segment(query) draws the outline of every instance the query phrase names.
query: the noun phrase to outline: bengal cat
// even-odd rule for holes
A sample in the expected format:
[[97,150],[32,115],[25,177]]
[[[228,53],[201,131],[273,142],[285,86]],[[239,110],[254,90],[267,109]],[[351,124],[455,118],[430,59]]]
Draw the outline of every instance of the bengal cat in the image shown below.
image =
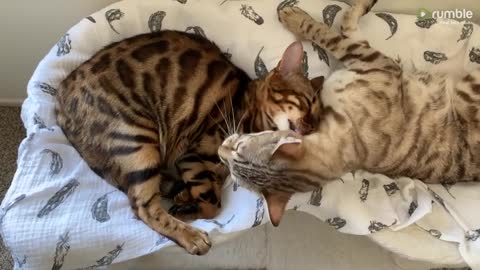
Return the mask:
[[402,176],[416,178],[428,183],[467,181],[478,181],[480,174],[480,68],[456,80],[444,74],[428,74],[424,72],[404,72],[397,62],[369,46],[368,42],[355,40],[350,37],[356,29],[359,18],[373,6],[374,0],[358,0],[346,13],[339,33],[325,24],[316,21],[298,7],[283,8],[279,13],[280,20],[287,28],[301,38],[310,40],[327,50],[344,64],[345,68],[334,72],[325,81],[320,99],[322,108],[319,124],[313,133],[303,136],[287,131],[265,132],[256,134],[234,135],[226,139],[219,150],[220,158],[229,166],[231,174],[252,188],[263,193],[268,203],[272,223],[279,224],[286,204],[293,193],[311,191],[317,188],[322,182],[340,177],[346,173],[361,169],[393,177]]
[[[217,46],[205,38],[198,35],[174,31],[162,31],[154,34],[143,34],[110,45],[101,50],[75,70],[62,82],[58,94],[57,119],[67,138],[96,173],[127,194],[135,214],[152,229],[176,242],[192,254],[205,254],[212,245],[206,233],[187,224],[185,220],[214,217],[221,206],[221,187],[228,172],[218,159],[217,150],[227,133],[240,132],[256,132],[269,129],[294,129],[300,133],[310,132],[319,108],[312,84],[302,73],[303,46],[298,42],[291,44],[286,50],[278,66],[262,79],[252,80],[225,57]],[[167,213],[161,206],[161,197],[173,199],[174,204]],[[317,85],[323,83],[323,77],[311,81]]]

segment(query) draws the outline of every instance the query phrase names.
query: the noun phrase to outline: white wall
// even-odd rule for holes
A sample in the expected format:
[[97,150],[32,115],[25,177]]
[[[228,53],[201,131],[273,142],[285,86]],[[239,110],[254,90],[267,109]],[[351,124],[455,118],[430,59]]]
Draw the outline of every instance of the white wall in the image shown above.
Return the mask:
[[[68,29],[82,18],[99,9],[117,0],[34,0],[0,0],[1,13],[0,20],[0,104],[11,103],[20,103],[26,96],[26,84],[38,62]],[[480,22],[480,4],[478,0],[380,0],[374,10],[391,11],[415,14],[417,9],[421,7],[429,9],[446,9],[465,8],[473,11],[476,23]],[[175,1],[173,0],[158,0],[162,1]],[[224,0],[211,0],[220,2]]]
[[68,29],[84,17],[105,6],[116,1],[112,0],[43,0],[39,1],[25,0],[0,0],[0,8],[1,12],[0,19],[0,103],[20,103],[26,96],[26,85],[37,64],[48,51]]

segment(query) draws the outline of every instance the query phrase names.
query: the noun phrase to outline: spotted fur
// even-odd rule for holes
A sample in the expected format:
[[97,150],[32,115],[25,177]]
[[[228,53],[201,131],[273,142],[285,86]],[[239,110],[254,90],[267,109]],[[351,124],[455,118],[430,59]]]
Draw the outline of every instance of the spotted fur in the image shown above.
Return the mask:
[[220,157],[229,165],[231,173],[251,187],[266,194],[283,193],[283,198],[288,198],[289,194],[314,190],[324,181],[335,179],[348,172],[361,169],[394,177],[403,176],[419,179],[427,183],[467,181],[478,181],[480,176],[480,69],[475,70],[459,79],[443,74],[430,74],[418,71],[407,72],[395,61],[373,48],[365,41],[358,41],[351,37],[356,29],[359,18],[371,9],[375,1],[369,0],[358,0],[345,14],[340,33],[322,23],[316,21],[298,7],[286,7],[279,12],[280,19],[285,26],[299,37],[310,40],[325,49],[344,64],[345,68],[334,72],[325,82],[321,95],[320,123],[314,133],[304,136],[285,131],[230,136],[219,150]]
[[[176,242],[192,254],[205,254],[211,245],[206,233],[192,227],[182,221],[199,218],[214,218],[221,206],[221,186],[228,171],[219,161],[216,150],[228,132],[256,132],[268,129],[280,129],[291,128],[304,133],[311,130],[315,102],[313,85],[302,75],[300,66],[290,65],[303,57],[303,49],[300,43],[294,43],[287,50],[281,63],[263,79],[252,81],[245,73],[230,62],[215,44],[198,35],[172,31],[157,31],[127,39],[107,46],[70,74],[61,84],[58,93],[57,120],[69,140],[95,172],[127,194],[135,214],[154,230]],[[174,204],[167,213],[160,204],[162,197],[171,198]]]

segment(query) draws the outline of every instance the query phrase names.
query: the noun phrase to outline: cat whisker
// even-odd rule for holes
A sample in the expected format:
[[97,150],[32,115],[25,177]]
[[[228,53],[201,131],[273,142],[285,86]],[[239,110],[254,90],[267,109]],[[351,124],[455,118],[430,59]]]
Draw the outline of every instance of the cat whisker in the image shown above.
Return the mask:
[[224,105],[224,109],[227,120],[232,122],[229,122],[230,125],[229,126],[228,132],[229,130],[229,135],[232,135],[235,128],[235,124],[234,121],[231,121],[231,118],[229,113],[226,112],[228,111],[227,106],[228,106],[225,101],[223,104]]
[[318,98],[321,98],[319,97],[318,96],[319,92],[320,94],[321,88],[317,89],[314,93],[314,96]]
[[[227,131],[231,131],[230,130],[230,126],[223,112],[220,108],[220,107],[217,102],[215,104],[221,115],[223,119],[226,124],[227,128]],[[228,134],[230,132],[226,133]]]
[[233,130],[236,134],[237,130],[237,128],[235,118],[235,113],[233,105],[233,100],[232,100],[233,98],[231,93],[229,90],[229,97],[231,108],[232,116]]
[[230,122],[229,123],[229,118],[227,112],[225,101],[223,103],[223,107],[224,111],[225,121],[227,125],[227,130],[230,136],[232,128]]
[[215,121],[217,120],[215,119],[209,114],[210,119],[215,122],[217,123],[216,124],[220,129],[223,133],[223,134],[226,138],[228,135],[228,134],[225,130],[220,124],[221,123],[219,123]]
[[228,134],[226,130],[218,123],[216,125],[219,127],[225,137],[228,137]]
[[247,112],[244,112],[238,123],[237,130],[236,128],[235,133],[238,133],[238,129],[241,128],[239,127],[243,125],[243,121],[247,118],[244,118],[247,116]]

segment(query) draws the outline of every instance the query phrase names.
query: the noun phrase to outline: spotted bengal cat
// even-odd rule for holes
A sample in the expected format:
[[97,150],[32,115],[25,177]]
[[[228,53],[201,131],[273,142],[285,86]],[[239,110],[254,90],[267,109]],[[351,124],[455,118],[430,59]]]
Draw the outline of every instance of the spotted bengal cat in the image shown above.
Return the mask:
[[[135,214],[151,228],[176,242],[192,254],[205,254],[211,245],[206,233],[195,228],[182,221],[198,218],[214,218],[221,206],[221,187],[227,172],[218,159],[217,150],[227,132],[256,132],[269,129],[294,129],[301,133],[308,133],[314,123],[317,109],[313,84],[301,74],[303,51],[301,43],[295,42],[287,48],[278,66],[262,79],[252,80],[245,73],[230,62],[216,45],[201,36],[174,31],[163,31],[153,34],[144,34],[112,44],[101,50],[75,70],[62,83],[58,92],[57,121],[69,140],[96,173],[127,194]],[[160,206],[161,197],[173,199],[174,204],[169,210],[170,214]],[[316,85],[323,83],[322,77],[311,81]]]
[[404,72],[397,62],[371,47],[366,41],[358,41],[350,37],[356,31],[358,19],[374,5],[374,0],[357,0],[350,10],[345,13],[340,34],[325,24],[316,21],[298,7],[283,8],[279,13],[280,20],[290,31],[323,47],[344,64],[346,68],[335,71],[325,81],[320,99],[322,108],[319,124],[313,133],[303,136],[287,131],[265,132],[256,134],[234,135],[226,139],[219,151],[220,158],[229,165],[231,174],[249,186],[262,192],[266,198],[272,223],[278,224],[291,194],[314,190],[324,181],[337,178],[349,172],[361,169],[394,177],[401,176],[416,178],[428,183],[467,181],[478,181],[480,177],[480,68],[458,79],[442,74],[430,74],[418,71]]

